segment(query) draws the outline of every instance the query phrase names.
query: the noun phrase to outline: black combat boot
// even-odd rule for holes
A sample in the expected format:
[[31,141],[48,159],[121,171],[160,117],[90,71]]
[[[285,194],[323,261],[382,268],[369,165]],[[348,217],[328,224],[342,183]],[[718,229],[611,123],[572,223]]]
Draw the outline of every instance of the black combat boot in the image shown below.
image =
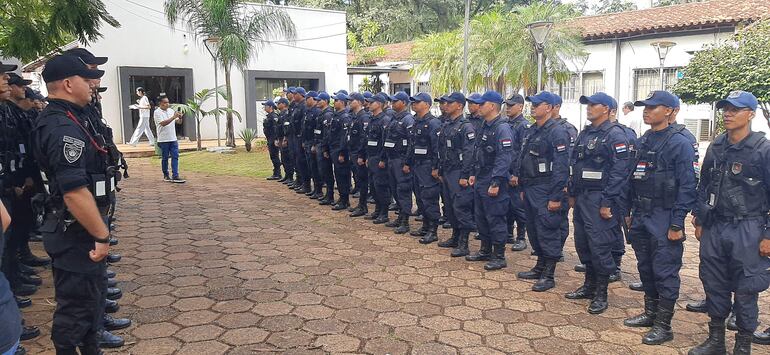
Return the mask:
[[457,243],[457,247],[452,250],[450,256],[455,257],[467,256],[469,253],[468,246],[468,242],[470,231],[466,230],[459,230],[458,233]]
[[536,292],[543,292],[555,287],[555,281],[554,277],[556,265],[558,260],[556,259],[546,259],[544,268],[540,277],[536,283],[532,286],[532,290]]
[[426,235],[428,231],[428,226],[427,224],[428,222],[426,218],[422,218],[418,220],[419,219],[415,218],[416,221],[421,221],[422,223],[420,229],[415,231],[411,231],[409,234],[412,236],[419,237],[417,236],[421,237]]
[[347,210],[350,205],[349,198],[346,194],[346,196],[340,196],[340,198],[337,204],[332,207],[333,212],[334,211],[340,211]]
[[302,188],[296,193],[301,193],[309,196],[312,192],[310,184],[310,182],[308,181],[302,185]]
[[574,291],[569,293],[565,294],[565,298],[570,299],[593,299],[595,295],[596,288],[595,275],[592,267],[587,267],[584,276],[584,284]]
[[594,297],[591,302],[588,308],[588,313],[593,314],[600,314],[604,312],[608,307],[608,291],[609,275],[595,274],[595,279],[596,287]]
[[489,261],[491,258],[491,243],[486,242],[482,240],[480,249],[478,253],[465,256],[465,261]]
[[51,259],[47,257],[39,257],[34,255],[31,251],[27,242],[25,242],[20,244],[19,258],[18,260],[19,262],[28,266],[35,267],[45,266],[51,263]]
[[391,221],[385,224],[386,227],[393,228],[398,227],[401,221],[401,215],[403,214],[398,214],[398,217]]
[[[660,345],[673,339],[673,333],[671,329],[671,322],[674,312],[675,302],[670,300],[661,299],[658,301],[658,305],[652,329],[643,337],[642,342],[648,345]],[[724,343],[724,333],[723,335],[723,345]]]
[[536,264],[533,268],[528,271],[518,273],[517,276],[518,279],[534,280],[538,280],[541,276],[545,267],[545,258],[538,257]]
[[658,300],[651,297],[645,296],[644,299],[644,311],[639,315],[625,319],[624,321],[624,325],[630,327],[649,327],[653,326],[656,317],[658,304]]
[[491,260],[485,264],[484,269],[489,271],[502,269],[508,266],[505,259],[505,243],[501,243],[499,244],[493,244],[493,251]]
[[374,220],[378,218],[381,213],[381,210],[379,205],[377,205],[375,206],[375,210],[372,214],[368,215],[365,216],[364,219],[369,220]]
[[765,329],[767,330],[761,331],[756,331],[753,335],[753,343],[764,345],[770,345],[770,328]]
[[458,243],[459,229],[454,228],[452,232],[452,237],[449,239],[445,241],[440,242],[437,244],[439,247],[446,248],[454,248],[458,246]]
[[513,244],[511,248],[512,251],[522,251],[526,249],[527,245],[524,226],[521,225],[521,223],[517,223],[516,228],[516,239]]
[[705,299],[701,300],[695,300],[687,303],[685,309],[690,312],[703,313],[707,313],[706,303]]
[[751,355],[752,334],[751,332],[739,331],[735,337],[735,343],[733,351],[733,355]]
[[397,227],[395,228],[394,233],[397,234],[404,234],[409,232],[410,230],[409,219],[409,215],[407,214],[402,214],[400,215],[399,216],[399,223]]
[[726,354],[725,337],[725,328],[724,319],[716,319],[712,318],[708,323],[709,329],[709,336],[704,342],[689,350],[688,355],[722,355]]
[[733,331],[737,331],[738,329],[736,322],[737,322],[736,316],[734,312],[731,312],[729,317],[727,318],[726,325],[726,329],[729,330]]
[[366,215],[368,211],[368,207],[365,205],[361,206],[360,204],[354,208],[351,212],[349,216],[352,217],[357,217],[364,216]]
[[388,222],[389,222],[388,211],[389,213],[387,206],[382,206],[380,209],[380,215],[372,222],[375,224],[384,224]]
[[287,175],[282,177],[278,180],[277,181],[277,182],[284,183],[285,183],[286,179],[287,181],[289,177],[288,174]]
[[332,189],[327,187],[327,191],[325,197],[321,200],[319,201],[319,205],[332,205],[334,202],[334,192]]
[[424,244],[429,244],[438,241],[438,236],[437,231],[439,225],[436,220],[427,220],[428,227],[428,231],[419,241],[419,243]]
[[616,265],[616,271],[612,274],[609,277],[609,282],[611,283],[619,281],[622,279],[622,271],[621,269],[622,255],[614,255],[612,256]]

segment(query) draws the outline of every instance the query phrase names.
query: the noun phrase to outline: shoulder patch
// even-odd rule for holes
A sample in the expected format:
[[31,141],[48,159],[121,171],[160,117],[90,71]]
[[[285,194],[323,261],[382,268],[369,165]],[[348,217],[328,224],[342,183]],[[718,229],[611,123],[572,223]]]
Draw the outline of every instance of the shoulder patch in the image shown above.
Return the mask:
[[473,132],[471,132],[467,134],[468,141],[469,140],[473,140],[475,137],[475,133]]
[[567,146],[564,144],[559,144],[555,147],[558,153],[559,152],[564,152],[566,150]]
[[622,153],[627,151],[627,145],[624,143],[618,143],[614,145],[615,152],[618,153]]
[[82,140],[68,136],[63,136],[63,140],[64,144],[63,151],[64,156],[68,163],[72,164],[78,160],[82,156],[83,148],[85,147],[85,143]]
[[511,147],[512,145],[512,140],[510,139],[503,139],[499,141],[501,143],[503,147]]

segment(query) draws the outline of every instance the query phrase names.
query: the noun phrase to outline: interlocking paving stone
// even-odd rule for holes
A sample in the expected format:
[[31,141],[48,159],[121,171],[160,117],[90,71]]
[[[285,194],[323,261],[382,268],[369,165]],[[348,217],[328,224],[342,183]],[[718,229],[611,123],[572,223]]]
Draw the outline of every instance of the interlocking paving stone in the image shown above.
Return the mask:
[[[113,267],[124,292],[120,310],[115,316],[132,318],[134,326],[114,333],[126,337],[127,346],[106,352],[112,354],[244,354],[267,353],[300,354],[346,353],[397,354],[509,354],[514,353],[571,354],[682,354],[706,337],[708,316],[683,311],[685,302],[703,297],[697,266],[698,245],[694,238],[685,241],[685,263],[682,269],[682,293],[673,322],[675,340],[658,347],[640,344],[645,329],[625,328],[621,319],[637,314],[642,309],[642,294],[628,290],[627,282],[637,281],[634,256],[629,246],[623,266],[624,282],[610,284],[610,310],[599,316],[586,314],[587,301],[567,301],[562,295],[580,286],[584,275],[571,270],[577,260],[572,240],[565,247],[566,261],[557,265],[556,288],[544,293],[531,292],[532,281],[518,280],[515,274],[533,267],[535,260],[528,251],[506,253],[509,268],[493,272],[483,271],[483,264],[448,257],[448,249],[419,245],[415,238],[399,235],[369,221],[348,218],[346,213],[334,213],[277,183],[256,179],[185,174],[189,182],[183,186],[161,182],[158,169],[147,160],[131,160],[131,178],[122,182],[115,234],[121,241],[114,249],[125,257]],[[50,331],[53,295],[50,270],[44,270],[44,286],[33,298],[33,306],[22,311],[28,324],[41,326],[42,336],[23,344],[31,354],[53,354]],[[760,296],[762,330],[770,320],[767,293]],[[754,354],[770,354],[770,347],[754,345]],[[41,244],[32,244],[35,254],[44,254]],[[479,241],[471,240],[471,251],[478,251]],[[732,347],[734,335],[727,333],[728,347]],[[439,229],[443,241],[451,231]]]

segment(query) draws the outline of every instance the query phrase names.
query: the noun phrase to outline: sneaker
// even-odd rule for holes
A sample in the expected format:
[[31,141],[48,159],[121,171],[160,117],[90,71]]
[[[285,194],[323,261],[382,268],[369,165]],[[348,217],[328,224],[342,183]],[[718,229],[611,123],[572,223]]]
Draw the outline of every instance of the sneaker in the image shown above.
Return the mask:
[[178,176],[174,177],[170,180],[174,183],[185,183],[186,181],[186,180]]
[[163,180],[167,182],[171,182],[172,180],[168,175],[164,175]]

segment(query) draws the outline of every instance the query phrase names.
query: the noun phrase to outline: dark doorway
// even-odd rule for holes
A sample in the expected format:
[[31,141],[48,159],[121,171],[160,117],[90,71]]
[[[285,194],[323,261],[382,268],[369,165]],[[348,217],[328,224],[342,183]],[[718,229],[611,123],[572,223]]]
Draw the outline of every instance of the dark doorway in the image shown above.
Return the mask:
[[301,86],[308,91],[325,90],[325,73],[321,72],[299,72],[277,71],[266,71],[248,70],[244,72],[245,79],[246,101],[246,127],[256,129],[259,135],[263,135],[262,128],[262,124],[265,114],[260,104],[266,100],[274,98],[274,90],[289,87],[294,87]]

